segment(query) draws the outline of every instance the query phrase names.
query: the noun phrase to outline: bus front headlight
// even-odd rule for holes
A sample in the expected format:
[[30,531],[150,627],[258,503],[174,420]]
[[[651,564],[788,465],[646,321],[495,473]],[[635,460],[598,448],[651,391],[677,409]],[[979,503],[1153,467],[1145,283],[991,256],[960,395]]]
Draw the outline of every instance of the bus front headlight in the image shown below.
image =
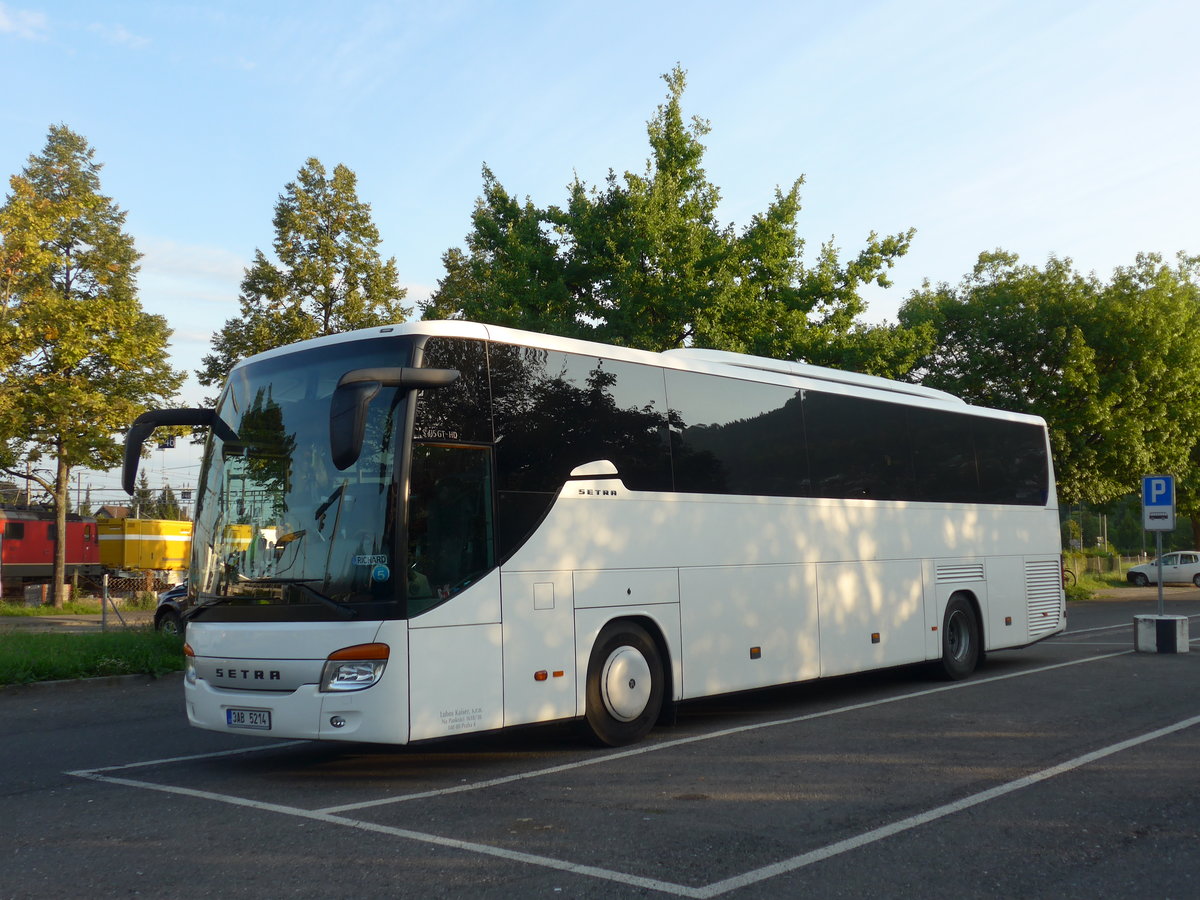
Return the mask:
[[390,649],[387,644],[373,643],[343,648],[329,655],[324,665],[320,683],[320,692],[339,692],[363,690],[376,684],[381,678],[390,654]]

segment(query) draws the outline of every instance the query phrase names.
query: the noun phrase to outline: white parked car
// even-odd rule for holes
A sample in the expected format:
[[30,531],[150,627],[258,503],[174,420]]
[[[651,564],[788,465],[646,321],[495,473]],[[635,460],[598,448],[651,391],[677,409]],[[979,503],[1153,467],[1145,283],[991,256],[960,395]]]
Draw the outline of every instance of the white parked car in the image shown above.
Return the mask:
[[[1174,583],[1191,582],[1200,588],[1200,552],[1186,551],[1165,554],[1162,558],[1163,584]],[[1158,565],[1156,561],[1129,568],[1126,576],[1128,581],[1139,586],[1143,586],[1158,582]]]

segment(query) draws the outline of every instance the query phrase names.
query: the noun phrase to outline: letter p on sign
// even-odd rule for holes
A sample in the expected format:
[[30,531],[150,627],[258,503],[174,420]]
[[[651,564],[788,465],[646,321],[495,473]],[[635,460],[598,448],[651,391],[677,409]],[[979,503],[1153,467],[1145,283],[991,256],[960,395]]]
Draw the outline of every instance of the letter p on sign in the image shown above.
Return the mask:
[[1174,476],[1164,475],[1144,476],[1142,493],[1143,509],[1143,528],[1149,531],[1171,531],[1175,529]]

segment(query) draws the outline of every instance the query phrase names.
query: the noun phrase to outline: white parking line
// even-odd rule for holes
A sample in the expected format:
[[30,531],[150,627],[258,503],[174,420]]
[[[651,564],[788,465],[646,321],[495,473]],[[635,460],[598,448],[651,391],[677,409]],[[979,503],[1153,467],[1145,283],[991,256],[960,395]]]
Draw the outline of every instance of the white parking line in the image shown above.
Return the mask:
[[[1132,649],[1064,662],[1006,674],[957,682],[885,698],[792,717],[740,726],[688,737],[646,744],[627,750],[590,757],[586,759],[502,777],[445,788],[328,807],[314,810],[318,814],[334,814],[381,806],[483,790],[505,784],[543,777],[632,757],[763,729],[799,723],[872,708],[955,690],[974,687],[1130,654]],[[258,752],[304,743],[304,741],[283,742],[204,754],[145,761],[93,769],[73,771],[65,774],[96,779],[102,773]]]
[[140,768],[206,759],[213,759],[247,754],[309,743],[305,740],[291,740],[221,751],[144,761],[65,773],[67,774],[87,777],[93,774],[114,771],[120,771],[135,768]]
[[763,868],[711,884],[695,897],[712,897],[794,871],[812,864],[861,847],[1006,795],[1065,773],[1109,756],[1200,724],[1200,716],[1195,716],[1166,727],[1100,749],[1046,769],[859,835]]
[[532,865],[690,898],[711,898],[805,868],[810,865],[865,846],[999,798],[1131,748],[1136,747],[1200,724],[1200,716],[1195,716],[1154,731],[1081,755],[1070,760],[927,811],[779,862],[701,887],[694,887],[502,848],[353,819],[318,810],[309,810],[194,789],[158,784],[100,774],[111,769],[72,772],[68,774],[97,781],[213,801],[368,831],[446,848],[476,853],[514,862]]
[[65,774],[89,780],[195,798],[362,830],[623,884],[682,897],[709,898],[797,870],[820,861],[853,850],[1024,788],[1129,748],[1160,738],[1200,723],[1200,716],[1084,755],[1036,773],[807,853],[702,887],[684,885],[517,851],[379,824],[341,815],[354,810],[484,789],[508,783],[545,776],[681,746],[762,729],[818,719],[933,695],[1131,654],[1132,649],[991,677],[956,683],[809,714],[696,735],[528,772],[455,787],[314,810],[258,801],[242,797],[121,777],[110,773],[151,766],[259,752],[307,742],[296,741],[69,772]]
[[681,896],[694,897],[709,896],[686,886],[517,851],[338,816],[323,812],[253,800],[236,796],[99,774],[101,770],[81,770],[66,774],[105,783],[152,790],[170,794],[225,803],[230,805],[368,831],[442,847],[490,856],[514,862],[524,863]]
[[446,788],[324,808],[318,811],[325,813],[338,813],[485,789],[514,782],[536,778],[622,759],[763,729],[794,724],[867,709],[955,690],[977,686],[1129,654],[1132,649],[1119,652],[1065,662],[1007,674],[958,682],[895,696],[792,717],[730,728],[689,737],[642,745],[636,748],[518,774]]
[[[1130,621],[1121,624],[1097,627],[1072,631],[1066,631],[1047,642],[1050,643],[1061,643],[1061,638],[1093,633],[1097,632],[1119,630],[1130,630],[1134,624]],[[1200,615],[1192,615],[1187,617],[1190,620],[1200,619]]]

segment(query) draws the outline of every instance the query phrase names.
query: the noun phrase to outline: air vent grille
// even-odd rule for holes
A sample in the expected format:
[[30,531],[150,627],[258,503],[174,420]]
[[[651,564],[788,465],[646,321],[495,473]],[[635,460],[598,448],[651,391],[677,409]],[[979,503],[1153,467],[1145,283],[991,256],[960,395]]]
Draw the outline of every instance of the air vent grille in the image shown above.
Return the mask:
[[938,583],[953,583],[976,582],[984,580],[984,562],[972,562],[974,563],[938,564],[936,571],[936,579]]
[[1029,638],[1035,639],[1057,629],[1060,623],[1061,597],[1062,584],[1060,562],[1056,559],[1048,560],[1026,561],[1025,567],[1029,630]]

